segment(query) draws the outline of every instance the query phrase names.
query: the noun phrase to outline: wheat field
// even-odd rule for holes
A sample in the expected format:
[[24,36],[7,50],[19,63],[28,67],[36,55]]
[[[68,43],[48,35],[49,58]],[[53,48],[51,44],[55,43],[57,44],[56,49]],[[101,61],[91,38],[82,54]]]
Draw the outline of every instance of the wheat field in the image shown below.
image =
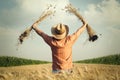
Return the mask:
[[0,80],[120,80],[120,66],[118,65],[112,65],[96,64],[80,64],[76,63],[74,64],[73,73],[69,74],[64,73],[60,74],[53,74],[52,71],[51,66],[53,65],[49,64],[45,64],[33,65],[20,66],[12,67],[0,67]]

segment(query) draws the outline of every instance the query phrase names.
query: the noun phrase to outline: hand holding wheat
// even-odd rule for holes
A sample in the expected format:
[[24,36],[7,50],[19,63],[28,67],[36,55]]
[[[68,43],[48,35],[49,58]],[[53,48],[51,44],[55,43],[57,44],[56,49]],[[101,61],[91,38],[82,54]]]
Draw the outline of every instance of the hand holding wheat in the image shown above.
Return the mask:
[[[77,10],[78,9],[74,8],[71,4],[68,5],[64,8],[67,9],[68,12],[72,13],[78,17],[83,23],[83,24],[87,22],[84,20],[84,19]],[[98,39],[98,37],[95,33],[95,31],[89,26],[91,25],[88,25],[86,26],[89,37],[89,41],[92,41],[93,42]]]

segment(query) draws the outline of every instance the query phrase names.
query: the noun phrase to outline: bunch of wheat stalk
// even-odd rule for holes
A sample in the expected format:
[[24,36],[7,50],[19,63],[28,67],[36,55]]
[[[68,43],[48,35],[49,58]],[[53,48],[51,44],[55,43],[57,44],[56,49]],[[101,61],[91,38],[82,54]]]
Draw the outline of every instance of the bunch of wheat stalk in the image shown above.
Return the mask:
[[[34,23],[38,23],[45,19],[47,17],[54,13],[56,11],[54,11],[49,8],[53,6],[49,6],[41,15],[40,18]],[[19,39],[19,44],[22,44],[25,38],[27,38],[30,34],[30,33],[32,30],[33,29],[32,26],[28,28],[19,36],[18,41]]]
[[[64,8],[69,12],[75,14],[78,18],[79,19],[82,21],[86,21],[84,19],[77,10],[78,9],[74,8],[71,4],[68,5]],[[92,41],[93,42],[98,39],[98,37],[95,33],[95,31],[91,28],[89,24],[85,27],[87,28],[87,32],[89,36],[89,41]]]
[[32,27],[31,27],[27,29],[19,36],[18,40],[19,38],[19,43],[22,44],[24,39],[28,37],[29,36],[32,29]]

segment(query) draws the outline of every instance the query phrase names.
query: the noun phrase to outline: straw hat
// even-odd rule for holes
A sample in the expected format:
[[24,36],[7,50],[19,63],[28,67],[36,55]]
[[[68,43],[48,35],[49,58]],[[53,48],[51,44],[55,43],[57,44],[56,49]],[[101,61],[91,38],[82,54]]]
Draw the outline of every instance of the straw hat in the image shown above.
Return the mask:
[[69,30],[68,26],[60,23],[61,24],[58,24],[54,26],[51,28],[51,32],[54,38],[58,39],[62,39],[66,37],[68,34]]

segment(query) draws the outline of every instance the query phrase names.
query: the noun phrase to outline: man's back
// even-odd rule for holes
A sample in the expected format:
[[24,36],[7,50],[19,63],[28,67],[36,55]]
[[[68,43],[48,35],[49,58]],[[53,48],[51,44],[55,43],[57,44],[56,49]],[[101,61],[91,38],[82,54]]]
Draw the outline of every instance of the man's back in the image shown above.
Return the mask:
[[52,66],[53,70],[65,70],[73,68],[72,67],[72,46],[76,40],[78,36],[77,37],[77,32],[73,34],[64,38],[65,39],[58,40],[52,37],[47,35],[48,34],[42,33],[41,35],[46,43],[51,47],[52,53],[52,57],[53,65]]
[[73,40],[72,42],[70,38],[72,37],[69,36],[61,40],[57,40],[53,38],[51,43],[53,44],[49,46],[51,46],[52,53],[53,65],[52,66],[53,70],[65,70],[73,68],[72,67],[72,50]]

